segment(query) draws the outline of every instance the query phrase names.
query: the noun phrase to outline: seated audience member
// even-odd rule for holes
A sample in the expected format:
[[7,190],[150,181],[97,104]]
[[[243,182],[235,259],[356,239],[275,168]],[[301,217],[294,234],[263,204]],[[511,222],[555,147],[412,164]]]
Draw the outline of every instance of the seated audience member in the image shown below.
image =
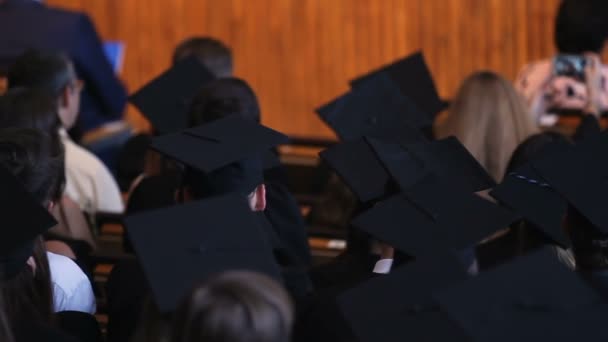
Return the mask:
[[251,272],[232,271],[224,273],[195,288],[176,310],[172,332],[172,342],[214,342],[229,341],[286,342],[290,340],[291,328],[294,319],[292,305],[288,295],[282,287],[274,281],[266,276]]
[[193,56],[199,59],[202,64],[213,73],[215,77],[220,78],[231,77],[233,74],[233,61],[231,49],[220,41],[210,37],[192,37],[183,41],[174,49],[173,60],[174,65],[180,61]]
[[[305,224],[296,201],[292,194],[288,190],[285,172],[274,152],[268,152],[268,158],[265,157],[264,184],[266,188],[266,196],[268,204],[265,214],[286,247],[284,252],[290,254],[285,256],[292,267],[299,267],[305,270],[310,266],[311,258]],[[205,85],[193,100],[190,112],[190,126],[195,127],[227,116],[237,116],[260,124],[260,109],[257,98],[252,88],[243,80],[235,78],[220,78]],[[274,164],[266,160],[275,160]],[[306,292],[306,288],[301,290]]]
[[[175,125],[175,127],[163,127],[167,120],[163,118],[167,113],[158,109],[158,105],[150,99],[156,96],[156,89],[162,88],[165,93],[171,88],[174,94],[179,84],[172,84],[168,79],[180,79],[180,71],[174,70],[177,64],[194,56],[204,67],[203,74],[207,75],[198,82],[196,87],[187,90],[194,95],[199,87],[210,79],[216,78],[231,77],[233,70],[232,54],[229,48],[219,41],[209,37],[193,37],[183,41],[175,48],[172,60],[173,68],[166,70],[164,82],[157,78],[135,93],[131,100],[151,122],[155,131],[160,134],[166,134],[186,128],[187,123],[186,114],[188,110],[188,105],[181,108],[176,107],[176,115],[180,116],[184,111],[184,118],[183,123]],[[134,176],[125,177],[134,179],[127,185],[120,184],[123,189],[129,188],[129,193],[134,190],[140,181],[147,176],[159,176],[163,168],[160,161],[161,157],[153,151],[149,151],[134,158],[130,156],[135,150],[147,145],[145,136],[132,137],[123,148],[120,156],[126,157],[118,160],[118,171],[122,171],[121,174],[125,174],[132,170],[138,169],[140,173]],[[134,160],[141,165],[133,168]],[[180,89],[180,96],[184,96],[181,92],[186,90]],[[150,85],[154,89],[145,89]],[[186,73],[193,73],[189,69]],[[174,178],[172,174],[167,178]],[[259,113],[257,113],[258,120],[259,122]],[[178,102],[184,100],[180,98]],[[189,97],[186,102],[190,101]]]
[[[567,112],[586,113],[592,110],[597,110],[601,112],[608,110],[608,90],[602,80],[608,76],[608,68],[600,63],[600,57],[604,51],[608,34],[608,2],[600,0],[562,0],[558,10],[555,22],[554,40],[558,53],[554,58],[536,62],[526,65],[519,74],[515,83],[516,88],[525,98],[529,110],[534,119],[538,121],[545,114],[557,114],[561,112]],[[577,59],[596,64],[599,77],[587,78],[582,70],[561,72],[557,69],[563,67],[563,62],[577,64]],[[570,60],[561,58],[558,62],[559,56],[567,56]]]
[[[547,245],[551,247],[561,261],[570,268],[574,269],[575,265],[571,251],[560,247],[545,234],[542,228],[537,226],[527,218],[511,226],[513,227],[505,234],[476,248],[482,270],[490,269],[497,265],[508,261],[516,256],[526,254]],[[555,132],[544,132],[530,136],[516,148],[506,168],[506,177],[511,176],[527,164],[535,160],[539,160],[551,150],[572,145],[571,141],[563,135]],[[500,202],[500,192],[497,196]],[[519,192],[524,192],[520,187]],[[526,202],[520,205],[528,205]]]
[[[2,129],[0,133],[0,166],[8,170],[17,178],[39,203],[50,210],[59,198],[63,184],[63,151],[60,143],[41,132],[29,129]],[[50,280],[52,284],[52,304],[55,312],[68,311],[78,311],[93,314],[96,310],[95,298],[90,281],[81,269],[69,258],[49,252],[44,253],[44,248],[41,243],[35,250],[39,250],[37,261],[41,270],[49,269],[50,275]]]
[[8,76],[9,88],[20,87],[37,88],[56,98],[56,111],[61,121],[62,127],[58,130],[65,148],[66,194],[79,205],[82,210],[92,214],[99,212],[121,213],[124,209],[120,192],[118,186],[111,173],[101,161],[91,153],[74,143],[66,132],[73,126],[77,119],[83,84],[77,77],[73,64],[66,56],[59,53],[46,52],[30,50],[19,57],[11,67]]
[[[167,208],[142,213],[130,216],[125,219],[125,225],[151,290],[149,304],[145,307],[135,341],[169,341],[170,324],[180,303],[194,287],[224,272],[233,271],[243,271],[258,272],[280,282],[282,282],[280,269],[273,255],[264,224],[257,213],[252,211],[248,199],[240,194],[235,193],[186,203]],[[158,251],[165,249],[166,258],[159,258]],[[173,234],[165,234],[169,226],[175,227]],[[192,250],[193,253],[183,253],[184,249]]]
[[[5,127],[34,129],[44,132],[48,132],[54,140],[60,141],[59,132],[60,122],[56,112],[56,103],[54,99],[43,92],[19,88],[13,88],[4,96],[0,97],[0,127]],[[59,239],[70,244],[70,248],[81,257],[87,255],[90,250],[96,247],[88,224],[81,210],[64,192],[53,208],[52,212],[59,224],[50,230],[47,239]],[[58,245],[55,241],[52,245]]]
[[[5,248],[2,252],[2,272],[0,287],[2,308],[7,314],[10,325],[16,341],[72,341],[51,326],[54,299],[61,299],[62,291],[68,283],[59,281],[72,274],[74,269],[80,271],[74,263],[72,269],[51,270],[52,284],[48,274],[49,264],[46,257],[50,253],[44,253],[40,237],[49,227],[53,226],[56,222],[45,208],[51,207],[60,187],[61,172],[61,155],[57,156],[57,149],[61,151],[60,145],[44,134],[33,130],[13,130],[5,129],[0,131],[0,167],[2,171],[2,196],[8,196],[3,201],[7,210],[3,215],[6,220]],[[11,233],[10,228],[20,226],[22,231],[18,234]],[[81,319],[94,320],[92,316],[83,313]],[[54,295],[47,295],[50,291],[52,285]],[[56,317],[61,320],[61,313]],[[23,220],[25,214],[28,219]]]
[[74,63],[74,67],[79,79],[83,80],[87,85],[83,92],[78,118],[72,132],[77,141],[86,142],[91,149],[96,149],[100,158],[112,165],[115,156],[111,156],[117,145],[121,145],[126,136],[130,135],[130,131],[122,120],[127,98],[126,90],[119,80],[106,56],[100,39],[90,18],[84,13],[46,6],[43,1],[31,0],[5,0],[0,7],[0,31],[5,32],[14,32],[15,34],[0,36],[0,69],[8,68],[11,63],[28,48],[60,51],[66,54]]
[[[284,248],[274,229],[267,223],[263,213],[266,207],[266,188],[264,184],[262,161],[257,155],[286,140],[285,136],[248,120],[234,116],[217,120],[206,125],[193,128],[200,134],[213,134],[220,137],[217,144],[203,138],[199,138],[182,132],[158,137],[152,140],[151,147],[168,158],[172,158],[185,165],[182,177],[182,183],[175,195],[179,202],[190,202],[230,194],[237,194],[247,199],[250,208],[263,225],[268,239],[275,251],[282,251]],[[142,274],[140,265],[133,261],[119,264],[113,269],[107,284],[109,315],[108,334],[118,341],[128,341],[134,332],[136,315],[125,315],[125,305],[132,311],[141,312],[142,300],[141,289],[147,285],[134,283],[145,279]],[[299,283],[300,279],[296,279],[293,284],[294,292],[304,287]],[[235,133],[250,129],[251,135],[243,136]],[[150,206],[165,203],[164,196]],[[250,146],[250,148],[236,150],[233,146]],[[198,152],[182,154],[186,151]]]
[[451,105],[447,119],[437,129],[438,138],[454,136],[460,141],[495,180],[500,181],[503,177],[509,158],[517,146],[525,139],[536,132],[534,123],[529,116],[522,99],[505,79],[491,72],[484,71],[473,74],[464,81]]

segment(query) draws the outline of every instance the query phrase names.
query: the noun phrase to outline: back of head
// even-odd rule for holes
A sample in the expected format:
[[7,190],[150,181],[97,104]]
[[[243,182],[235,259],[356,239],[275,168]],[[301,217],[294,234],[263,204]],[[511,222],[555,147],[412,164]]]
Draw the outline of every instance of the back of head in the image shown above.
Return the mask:
[[608,36],[608,2],[604,0],[562,0],[557,15],[555,25],[555,43],[557,48],[560,53],[573,54],[581,54],[587,52],[601,53]]
[[9,88],[21,87],[26,88],[37,88],[56,98],[61,94],[62,90],[72,82],[76,77],[75,71],[70,60],[66,55],[57,52],[34,50],[28,50],[17,59],[10,68],[8,74],[8,82]]
[[59,201],[63,192],[64,176],[64,158],[62,145],[48,135],[40,131],[30,129],[6,128],[0,130],[0,165],[16,176],[21,182],[25,188],[37,201],[46,206],[51,201]]
[[[260,123],[260,111],[256,95],[246,82],[237,78],[225,78],[215,80],[204,86],[194,99],[190,109],[189,125],[193,127],[206,124],[215,120],[231,116],[238,116],[244,119]],[[263,183],[263,165],[261,157],[257,156],[250,157],[230,164],[208,174],[204,174],[192,169],[187,169],[184,179],[185,184],[189,187],[193,196],[199,198],[215,196],[230,193],[239,193],[247,195],[253,191],[257,185]]]
[[452,104],[449,115],[444,124],[438,129],[438,136],[442,138],[453,135],[458,138],[469,151],[492,176],[498,181],[502,179],[508,160],[518,144],[537,130],[533,120],[526,108],[524,101],[507,80],[492,72],[482,71],[469,76],[462,84]]
[[567,145],[572,144],[571,140],[562,134],[555,132],[544,132],[532,135],[526,139],[515,149],[507,166],[506,170],[506,174],[513,172],[520,167],[534,160],[542,157],[545,152],[547,152],[550,147],[560,145]]
[[257,98],[253,90],[244,80],[236,78],[225,78],[215,80],[204,86],[193,100],[190,110],[190,126],[197,126],[226,116],[237,115],[245,119],[260,123],[260,110]]
[[222,342],[226,341],[237,342],[286,342],[290,340],[291,329],[293,321],[293,311],[291,302],[285,290],[270,278],[256,273],[239,271],[225,273],[195,289],[177,310],[174,318],[173,337],[173,342]]
[[[506,175],[515,172],[519,168],[533,161],[541,158],[555,149],[572,144],[569,138],[557,132],[542,132],[531,136],[524,140],[515,150],[506,168]],[[541,232],[542,230],[535,228],[531,222],[525,220],[515,226],[517,233],[519,251],[525,253],[546,244],[553,244],[549,238]]]
[[193,37],[183,41],[175,48],[173,56],[173,64],[190,57],[195,57],[213,73],[218,78],[231,77],[233,73],[233,68],[232,53],[229,47],[218,40],[210,37]]
[[56,100],[44,92],[37,89],[19,88],[11,88],[6,94],[0,97],[0,128],[22,128],[35,129],[45,133],[59,140],[57,133],[61,123],[56,111]]

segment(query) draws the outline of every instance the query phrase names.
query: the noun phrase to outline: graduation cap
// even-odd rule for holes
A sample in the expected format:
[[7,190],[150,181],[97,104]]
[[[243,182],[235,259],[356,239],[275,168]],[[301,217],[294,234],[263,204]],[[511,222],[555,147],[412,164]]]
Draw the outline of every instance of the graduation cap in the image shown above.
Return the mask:
[[608,332],[605,328],[605,318],[608,310],[600,295],[593,290],[575,273],[562,264],[551,249],[545,248],[539,251],[517,259],[464,282],[436,292],[433,296],[438,302],[441,309],[470,335],[474,341],[589,341],[604,341],[608,339]]
[[386,75],[381,74],[371,78],[363,85],[354,89],[319,109],[318,113],[322,120],[330,126],[343,141],[349,141],[368,136],[406,143],[411,142],[413,137],[421,137],[420,128],[432,126],[432,120],[417,108],[411,100],[401,94],[399,90]]
[[232,195],[207,200],[187,203],[183,205],[136,214],[125,219],[127,230],[150,285],[157,305],[162,313],[171,312],[182,298],[192,287],[218,273],[230,270],[245,270],[261,272],[280,281],[280,273],[267,239],[264,234],[262,223],[250,208],[244,197]]
[[433,118],[448,106],[447,102],[443,101],[439,96],[432,76],[423,56],[422,52],[417,52],[406,57],[351,81],[351,86],[355,88],[364,87],[375,75],[382,74],[388,75],[404,95],[413,100],[419,108],[431,118]]
[[288,141],[288,137],[278,132],[254,122],[237,116],[229,116],[211,122],[207,124],[172,134],[161,136],[153,139],[150,146],[157,151],[207,175],[230,166],[230,172],[218,172],[223,174],[220,178],[230,178],[221,181],[237,181],[248,186],[254,186],[263,182],[262,175],[263,161],[271,148]]
[[190,103],[202,85],[214,79],[213,74],[195,57],[191,57],[177,63],[172,67],[151,81],[129,97],[129,101],[139,109],[145,117],[149,120],[156,131],[161,134],[176,132],[188,127],[189,119]]
[[444,254],[427,256],[393,270],[390,274],[374,278],[345,292],[338,297],[338,302],[342,312],[358,340],[362,342],[372,341],[399,342],[404,340],[419,341],[468,341],[463,330],[439,310],[439,306],[431,296],[433,292],[446,288],[453,284],[467,280],[467,273],[454,257]]
[[494,187],[496,183],[488,173],[455,137],[449,137],[441,140],[421,142],[399,146],[371,138],[366,139],[393,179],[398,183],[402,191],[415,184],[427,174],[431,173],[443,181],[451,184],[466,192],[477,192]]
[[6,280],[15,276],[25,267],[27,259],[33,254],[33,242],[35,238],[57,224],[49,212],[28,193],[14,175],[2,167],[0,167],[0,208],[2,208],[3,225],[4,229],[0,243],[0,279]]
[[391,192],[391,178],[367,142],[363,139],[360,139],[352,141],[339,143],[321,152],[319,156],[330,168],[334,170],[357,197],[363,203],[383,197],[386,194]]
[[570,247],[571,242],[563,229],[563,221],[567,211],[567,201],[562,197],[533,169],[531,165],[524,165],[515,171],[507,175],[500,184],[490,191],[490,195],[502,203],[515,211],[532,224],[532,228],[538,229],[547,237],[564,248]]
[[359,215],[352,221],[352,225],[368,233],[381,241],[386,242],[407,255],[416,257],[428,254],[447,251],[460,252],[474,246],[484,239],[507,227],[520,218],[511,211],[484,199],[475,194],[462,191],[450,183],[443,182],[432,176],[428,176],[402,193],[378,203],[374,207]]
[[[389,194],[395,190],[392,181],[391,175],[381,161],[374,148],[374,143],[379,145],[382,144],[387,147],[401,150],[401,144],[411,144],[428,141],[419,130],[413,130],[408,134],[403,134],[399,138],[391,139],[390,137],[376,138],[365,137],[342,142],[323,151],[319,155],[324,162],[337,173],[358,198],[363,203],[383,197]],[[387,142],[387,138],[391,143]]]
[[608,173],[608,163],[605,159],[605,153],[608,149],[608,133],[602,133],[596,137],[584,141],[567,151],[544,158],[532,162],[532,167],[548,184],[593,224],[601,233],[608,233],[608,212],[605,207],[604,201],[608,188],[606,177]]

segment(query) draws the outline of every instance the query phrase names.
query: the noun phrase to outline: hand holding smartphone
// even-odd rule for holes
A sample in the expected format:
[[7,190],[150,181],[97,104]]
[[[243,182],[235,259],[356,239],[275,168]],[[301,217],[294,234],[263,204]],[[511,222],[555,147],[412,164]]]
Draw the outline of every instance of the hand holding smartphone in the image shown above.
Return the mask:
[[588,61],[587,56],[583,55],[558,54],[553,60],[553,76],[559,76],[570,77],[578,80],[585,83],[586,78],[585,71]]

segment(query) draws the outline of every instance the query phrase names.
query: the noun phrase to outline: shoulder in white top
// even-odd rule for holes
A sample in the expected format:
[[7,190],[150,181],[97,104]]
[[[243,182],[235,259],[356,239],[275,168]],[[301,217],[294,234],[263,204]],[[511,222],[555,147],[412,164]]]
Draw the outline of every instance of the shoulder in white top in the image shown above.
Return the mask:
[[77,311],[92,314],[96,313],[96,304],[92,286],[88,278],[75,262],[67,257],[49,252],[47,252],[50,270],[54,301],[54,312],[69,311]]
[[394,259],[380,259],[375,265],[374,270],[373,268],[373,273],[380,274],[389,274],[392,268],[393,260]]
[[106,167],[95,155],[73,142],[69,137],[64,129],[60,129],[60,134],[65,150],[66,195],[76,202],[82,210],[90,213],[95,212],[122,213],[124,209],[124,206],[119,188],[115,180],[110,172]]

